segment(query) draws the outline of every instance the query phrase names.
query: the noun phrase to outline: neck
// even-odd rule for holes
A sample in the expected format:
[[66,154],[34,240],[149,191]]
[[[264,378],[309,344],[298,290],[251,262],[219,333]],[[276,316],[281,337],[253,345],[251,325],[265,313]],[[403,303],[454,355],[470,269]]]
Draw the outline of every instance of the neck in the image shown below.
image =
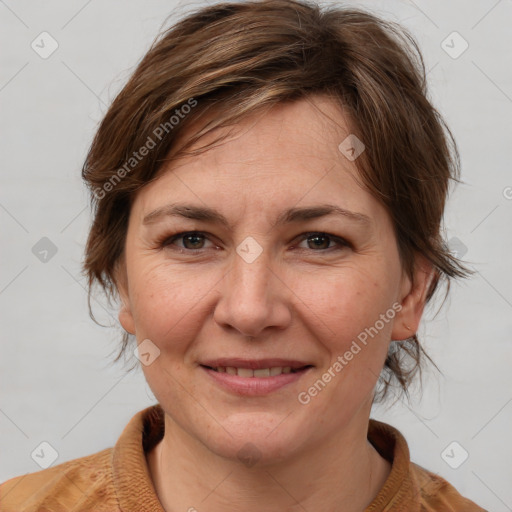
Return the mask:
[[339,511],[341,502],[343,512],[361,512],[371,503],[382,487],[391,469],[390,463],[382,458],[366,438],[368,419],[365,425],[355,425],[347,427],[347,431],[334,436],[325,443],[274,464],[268,464],[263,467],[246,467],[238,461],[229,460],[218,456],[181,429],[173,420],[165,415],[165,437],[147,455],[150,472],[159,499],[166,512],[174,510],[224,512],[242,509],[248,512],[264,510],[271,512],[317,510],[332,512]]

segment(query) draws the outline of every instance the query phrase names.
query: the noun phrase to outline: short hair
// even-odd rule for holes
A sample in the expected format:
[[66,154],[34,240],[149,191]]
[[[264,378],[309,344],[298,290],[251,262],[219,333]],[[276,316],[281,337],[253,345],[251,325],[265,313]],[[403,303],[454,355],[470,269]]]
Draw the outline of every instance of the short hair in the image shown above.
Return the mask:
[[[90,302],[93,285],[100,284],[109,301],[119,296],[114,273],[123,256],[131,204],[138,191],[158,176],[165,163],[181,156],[207,150],[210,144],[190,152],[191,147],[204,135],[219,127],[230,126],[257,112],[263,113],[274,105],[322,94],[328,95],[342,108],[352,133],[364,143],[365,150],[355,161],[363,185],[385,208],[392,220],[402,267],[412,279],[415,254],[420,253],[431,262],[436,271],[425,300],[428,304],[441,280],[447,283],[447,296],[451,278],[466,277],[472,273],[450,251],[442,236],[442,220],[451,180],[460,182],[460,159],[454,138],[442,117],[428,99],[424,60],[414,38],[401,26],[360,9],[332,5],[323,7],[306,0],[254,0],[239,2],[228,2],[204,7],[184,17],[158,36],[108,110],[98,129],[83,165],[82,176],[90,189],[93,220],[86,245],[83,271],[88,278],[90,314],[94,320]],[[380,389],[373,399],[383,399],[393,382],[407,395],[407,388],[427,355],[415,335],[399,344],[392,341],[379,381]],[[193,122],[202,127],[177,149],[176,140]],[[124,333],[117,360],[126,352],[130,334]]]

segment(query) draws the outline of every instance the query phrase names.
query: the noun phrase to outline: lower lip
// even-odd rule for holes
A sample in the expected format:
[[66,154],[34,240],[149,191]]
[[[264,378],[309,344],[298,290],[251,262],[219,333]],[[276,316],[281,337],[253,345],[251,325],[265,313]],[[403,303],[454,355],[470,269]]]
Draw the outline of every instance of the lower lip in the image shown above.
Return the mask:
[[313,368],[309,367],[294,373],[281,374],[276,376],[268,377],[240,377],[237,375],[232,375],[225,372],[218,372],[207,367],[201,366],[204,371],[221,386],[228,390],[237,394],[251,396],[260,396],[268,394],[297,381]]

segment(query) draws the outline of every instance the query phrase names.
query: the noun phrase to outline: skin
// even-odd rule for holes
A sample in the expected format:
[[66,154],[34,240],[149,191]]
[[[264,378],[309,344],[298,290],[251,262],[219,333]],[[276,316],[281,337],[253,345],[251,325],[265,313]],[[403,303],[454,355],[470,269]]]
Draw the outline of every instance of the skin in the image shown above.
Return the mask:
[[[148,366],[142,365],[147,382],[165,412],[165,436],[146,457],[158,497],[166,510],[249,511],[341,510],[347,512],[364,510],[373,500],[389,475],[390,467],[366,438],[375,384],[385,360],[390,340],[404,340],[418,329],[433,268],[419,255],[413,280],[402,271],[391,219],[382,205],[355,181],[357,169],[337,148],[350,132],[341,109],[327,97],[315,97],[277,106],[263,116],[252,117],[239,124],[233,136],[212,150],[168,164],[161,176],[138,193],[131,210],[124,257],[120,263],[117,283],[123,303],[118,317],[124,329],[141,341],[148,339],[160,349],[160,355]],[[255,397],[238,396],[215,385],[198,364],[208,358],[237,356],[248,358],[281,357],[306,361],[315,367],[297,381],[267,395]],[[307,405],[296,397],[315,383],[364,330],[396,304],[402,308]],[[157,208],[176,201],[217,208],[232,225],[231,229],[209,222],[167,216],[145,226],[142,219]],[[370,217],[368,227],[337,215],[275,226],[276,217],[286,208],[330,203]],[[250,264],[237,254],[236,247],[249,235],[263,248],[259,257]],[[236,454],[248,442],[257,447],[259,460],[250,468],[241,462]],[[206,234],[198,239],[179,238],[169,242],[171,235],[196,230]],[[332,237],[316,239],[309,232],[329,233]],[[349,246],[338,244],[336,236],[348,241]]]

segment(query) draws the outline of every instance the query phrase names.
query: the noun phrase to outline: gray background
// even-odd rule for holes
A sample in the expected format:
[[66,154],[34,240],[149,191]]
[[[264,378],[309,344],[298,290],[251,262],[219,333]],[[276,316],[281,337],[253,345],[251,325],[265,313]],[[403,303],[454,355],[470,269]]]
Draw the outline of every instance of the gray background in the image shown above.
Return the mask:
[[[1,231],[0,280],[1,349],[0,354],[0,481],[40,469],[30,454],[45,440],[59,453],[55,464],[112,446],[133,414],[156,401],[139,371],[126,375],[122,365],[109,364],[121,333],[101,298],[92,303],[99,320],[112,327],[98,327],[88,317],[84,277],[80,275],[80,264],[90,219],[86,192],[79,171],[98,122],[171,12],[183,14],[201,3],[180,4],[162,1],[60,1],[37,2],[0,0],[0,85],[1,161],[0,221]],[[426,314],[419,334],[444,376],[426,372],[422,400],[417,392],[409,403],[375,408],[373,416],[399,428],[408,440],[413,460],[449,480],[462,493],[493,512],[512,511],[512,482],[510,428],[512,417],[512,271],[512,175],[509,161],[512,105],[512,70],[510,64],[512,1],[419,1],[353,2],[408,27],[416,37],[425,56],[432,99],[452,129],[461,149],[464,182],[451,195],[446,215],[446,236],[455,250],[478,271],[474,278],[452,287],[451,296],[434,319],[435,306]],[[60,45],[52,55],[43,60],[30,45],[46,30]],[[463,41],[449,34],[456,30],[470,47],[455,59],[444,50],[459,53]],[[50,240],[58,252],[40,253],[43,236]],[[456,470],[445,461],[461,461],[461,447],[470,455]]]

